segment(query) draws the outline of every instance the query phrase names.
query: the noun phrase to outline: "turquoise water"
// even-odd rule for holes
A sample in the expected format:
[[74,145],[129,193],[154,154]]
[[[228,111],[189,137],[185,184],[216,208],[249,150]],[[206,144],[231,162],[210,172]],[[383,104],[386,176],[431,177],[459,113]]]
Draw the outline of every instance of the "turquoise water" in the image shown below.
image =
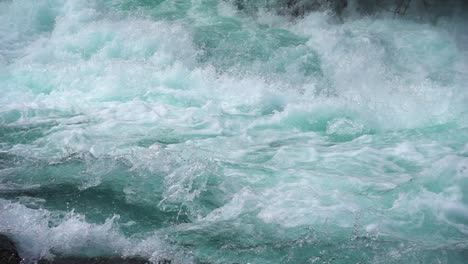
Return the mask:
[[166,257],[177,263],[464,263],[468,257],[468,43],[467,21],[461,13],[430,20],[397,17],[383,13],[368,17],[346,12],[343,23],[327,11],[313,12],[297,19],[281,13],[281,2],[268,1],[158,0],[74,0],[0,1],[0,231],[13,237],[27,263],[57,255],[141,255],[155,262]]

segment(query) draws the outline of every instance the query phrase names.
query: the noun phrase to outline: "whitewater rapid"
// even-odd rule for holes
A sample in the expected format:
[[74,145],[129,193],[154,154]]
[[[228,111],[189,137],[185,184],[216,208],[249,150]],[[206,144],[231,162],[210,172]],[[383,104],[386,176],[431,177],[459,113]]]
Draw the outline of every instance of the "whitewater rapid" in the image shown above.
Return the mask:
[[298,19],[283,15],[259,1],[240,11],[232,1],[42,0],[0,0],[0,232],[13,237],[27,263],[57,255],[141,255],[155,262],[166,257],[177,263],[440,263],[464,263],[468,255],[468,51],[466,15],[442,16],[434,20],[396,18],[385,13],[368,16],[345,14],[343,23],[328,11],[312,12]]

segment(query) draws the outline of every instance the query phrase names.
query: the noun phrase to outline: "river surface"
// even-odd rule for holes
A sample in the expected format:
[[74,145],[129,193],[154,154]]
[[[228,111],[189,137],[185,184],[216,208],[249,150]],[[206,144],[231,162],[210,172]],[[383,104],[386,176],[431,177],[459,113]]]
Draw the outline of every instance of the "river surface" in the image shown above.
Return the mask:
[[468,19],[462,14],[440,15],[432,19],[417,19],[412,16],[396,17],[383,11],[369,16],[344,13],[342,19],[325,10],[294,18],[284,12],[275,1],[154,0],[0,0],[0,232],[13,237],[27,263],[59,255],[139,255],[156,262],[164,258],[180,263],[468,263]]

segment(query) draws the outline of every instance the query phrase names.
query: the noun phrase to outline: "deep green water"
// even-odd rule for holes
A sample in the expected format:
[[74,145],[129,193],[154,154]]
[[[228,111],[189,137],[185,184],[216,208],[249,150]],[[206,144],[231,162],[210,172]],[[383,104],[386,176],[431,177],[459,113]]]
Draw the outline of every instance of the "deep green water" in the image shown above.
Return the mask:
[[344,24],[328,12],[314,12],[296,20],[280,12],[281,2],[251,0],[240,10],[230,1],[196,0],[75,0],[0,0],[0,231],[14,238],[27,262],[56,255],[141,255],[155,261],[164,257],[179,263],[468,263],[468,19],[459,13],[431,20],[399,18],[384,13],[366,17],[345,13]]

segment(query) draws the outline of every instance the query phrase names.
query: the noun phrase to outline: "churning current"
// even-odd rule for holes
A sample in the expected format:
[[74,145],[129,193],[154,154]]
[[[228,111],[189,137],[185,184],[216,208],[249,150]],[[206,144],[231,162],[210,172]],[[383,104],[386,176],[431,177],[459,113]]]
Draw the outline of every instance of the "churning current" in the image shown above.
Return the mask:
[[294,15],[280,7],[286,1],[144,0],[0,0],[0,232],[14,239],[26,264],[56,256],[141,256],[156,263],[164,258],[179,263],[466,263],[468,255],[468,21],[465,9],[457,9],[448,14],[438,12],[394,14],[382,9],[363,14],[352,0],[340,15],[325,9]]

